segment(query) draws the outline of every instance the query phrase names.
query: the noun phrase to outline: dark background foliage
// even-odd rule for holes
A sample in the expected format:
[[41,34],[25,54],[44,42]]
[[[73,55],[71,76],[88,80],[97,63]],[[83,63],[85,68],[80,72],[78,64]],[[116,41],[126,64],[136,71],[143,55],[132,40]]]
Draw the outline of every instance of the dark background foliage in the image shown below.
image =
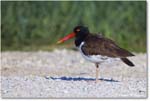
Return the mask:
[[[31,1],[17,1],[19,2],[11,1],[1,1],[1,38],[2,50],[39,50],[44,49],[48,50],[52,47],[56,47],[56,41],[67,34],[71,32],[73,28],[77,25],[84,25],[89,27],[90,31],[95,33],[100,32],[104,34],[105,36],[110,38],[114,40],[122,47],[132,51],[139,52],[146,52],[146,1],[111,1],[107,2],[101,1],[62,1],[37,1],[39,2]],[[69,41],[67,44],[71,42]]]

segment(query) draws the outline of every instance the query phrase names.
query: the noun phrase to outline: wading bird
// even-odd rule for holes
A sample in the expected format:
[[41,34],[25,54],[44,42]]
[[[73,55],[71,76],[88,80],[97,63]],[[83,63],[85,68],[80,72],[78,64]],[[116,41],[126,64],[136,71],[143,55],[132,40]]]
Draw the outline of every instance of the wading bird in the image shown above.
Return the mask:
[[121,48],[113,41],[112,40],[102,36],[103,35],[96,34],[92,34],[90,33],[88,28],[83,26],[78,26],[74,28],[73,32],[68,35],[65,37],[59,40],[57,43],[62,43],[67,40],[72,38],[75,37],[75,43],[76,47],[77,47],[84,58],[89,61],[95,63],[96,67],[96,82],[98,82],[98,78],[99,64],[110,61],[118,59],[122,60],[123,62],[129,66],[134,66],[134,64],[126,57],[134,56],[133,54],[126,50],[122,48]]

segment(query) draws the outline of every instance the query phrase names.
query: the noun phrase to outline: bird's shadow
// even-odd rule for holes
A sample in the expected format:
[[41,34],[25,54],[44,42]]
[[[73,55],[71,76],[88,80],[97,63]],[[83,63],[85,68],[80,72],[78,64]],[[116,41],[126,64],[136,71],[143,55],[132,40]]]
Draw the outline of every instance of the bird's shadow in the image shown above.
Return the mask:
[[[88,81],[96,81],[94,80],[96,79],[92,78],[78,77],[69,77],[64,76],[60,77],[44,77],[47,79],[58,80],[71,81],[83,81],[81,80]],[[115,80],[111,78],[112,79],[108,79],[100,78],[99,80],[103,81],[112,82],[120,82],[117,80]]]

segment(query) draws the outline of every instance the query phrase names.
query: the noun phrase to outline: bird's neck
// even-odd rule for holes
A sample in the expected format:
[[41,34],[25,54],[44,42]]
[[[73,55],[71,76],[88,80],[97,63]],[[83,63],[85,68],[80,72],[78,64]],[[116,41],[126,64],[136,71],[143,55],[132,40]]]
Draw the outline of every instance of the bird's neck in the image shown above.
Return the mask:
[[76,37],[75,42],[76,47],[79,47],[80,45],[85,39],[88,35],[84,36],[82,36]]

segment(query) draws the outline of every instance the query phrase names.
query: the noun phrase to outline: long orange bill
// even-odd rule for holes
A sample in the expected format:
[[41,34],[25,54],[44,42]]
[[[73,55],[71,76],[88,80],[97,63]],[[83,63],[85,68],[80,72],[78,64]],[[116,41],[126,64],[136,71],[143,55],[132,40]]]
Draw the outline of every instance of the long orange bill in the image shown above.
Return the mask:
[[74,37],[75,37],[75,33],[73,32],[69,34],[63,38],[58,41],[57,40],[57,44],[63,43],[63,42],[68,40]]

